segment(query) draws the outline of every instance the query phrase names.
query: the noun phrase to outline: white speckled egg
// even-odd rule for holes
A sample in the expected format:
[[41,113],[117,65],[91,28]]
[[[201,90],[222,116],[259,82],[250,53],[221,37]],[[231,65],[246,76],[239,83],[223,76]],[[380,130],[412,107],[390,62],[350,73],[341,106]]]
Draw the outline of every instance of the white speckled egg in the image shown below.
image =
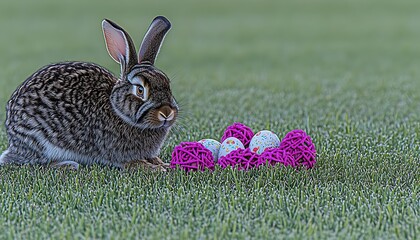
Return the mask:
[[214,158],[214,161],[217,161],[218,159],[219,151],[221,144],[221,143],[213,139],[203,139],[197,142],[201,144],[204,146],[204,147],[211,151]]
[[263,153],[266,148],[272,148],[279,147],[280,143],[280,141],[277,135],[270,131],[266,130],[262,130],[254,135],[250,142],[250,146],[249,147],[252,152],[259,154]]
[[227,155],[231,152],[240,148],[244,150],[244,146],[242,142],[238,139],[234,137],[228,137],[230,138],[226,138],[221,144],[218,157],[219,158]]

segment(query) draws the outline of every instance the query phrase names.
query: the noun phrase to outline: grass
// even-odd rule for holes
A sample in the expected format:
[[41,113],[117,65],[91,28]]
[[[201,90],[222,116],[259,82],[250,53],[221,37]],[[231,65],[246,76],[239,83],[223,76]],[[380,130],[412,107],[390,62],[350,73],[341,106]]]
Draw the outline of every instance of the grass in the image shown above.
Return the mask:
[[[167,37],[156,65],[171,75],[173,92],[183,106],[183,116],[176,131],[171,134],[162,150],[162,157],[168,161],[172,148],[180,142],[221,137],[224,128],[235,121],[244,122],[255,130],[269,129],[283,136],[292,129],[301,128],[311,135],[318,151],[317,166],[309,171],[296,171],[286,168],[262,169],[245,172],[218,169],[214,172],[195,173],[187,175],[179,171],[168,173],[153,173],[141,171],[128,171],[92,166],[73,172],[26,166],[22,167],[10,166],[0,168],[0,239],[91,238],[124,239],[191,239],[360,238],[418,238],[420,217],[420,114],[420,18],[418,1],[329,1],[325,0],[248,2],[244,1],[210,1],[142,2],[125,0],[106,3],[102,1],[75,1],[64,3],[48,0],[0,2],[0,26],[3,31],[0,38],[0,105],[4,106],[14,89],[30,74],[45,64],[67,60],[82,60],[95,62],[117,73],[119,68],[107,55],[100,30],[100,20],[106,17],[114,20],[127,29],[138,44],[151,19],[158,14],[166,15],[173,23],[173,29]],[[0,151],[7,147],[4,126],[0,133]],[[0,110],[0,120],[4,121],[5,111],[3,106]]]

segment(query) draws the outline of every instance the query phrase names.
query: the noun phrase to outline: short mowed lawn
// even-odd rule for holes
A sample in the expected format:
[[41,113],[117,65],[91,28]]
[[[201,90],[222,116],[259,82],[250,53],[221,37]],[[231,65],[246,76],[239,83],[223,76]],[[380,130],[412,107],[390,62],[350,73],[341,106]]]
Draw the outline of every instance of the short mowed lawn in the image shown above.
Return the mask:
[[[98,63],[119,75],[119,66],[107,55],[100,26],[103,17],[114,20],[130,32],[138,46],[152,18],[157,15],[165,15],[172,21],[173,27],[162,48],[156,65],[171,77],[173,92],[182,108],[178,123],[164,144],[161,157],[169,163],[173,147],[183,141],[195,141],[204,138],[220,139],[226,127],[236,121],[245,123],[256,131],[268,129],[282,137],[292,129],[304,129],[312,138],[317,148],[317,163],[314,169],[297,171],[286,167],[264,168],[247,171],[217,169],[213,172],[194,172],[188,175],[179,170],[163,173],[143,171],[127,171],[95,165],[72,171],[35,166],[5,166],[0,168],[0,239],[100,239],[208,239],[357,238],[389,238],[414,239],[420,236],[420,52],[420,2],[383,0],[367,1],[304,0],[300,1],[191,1],[81,1],[1,1],[0,7],[0,121],[4,123],[6,102],[16,87],[41,66],[58,61],[80,60]],[[5,150],[8,144],[3,124],[0,131],[0,151]]]

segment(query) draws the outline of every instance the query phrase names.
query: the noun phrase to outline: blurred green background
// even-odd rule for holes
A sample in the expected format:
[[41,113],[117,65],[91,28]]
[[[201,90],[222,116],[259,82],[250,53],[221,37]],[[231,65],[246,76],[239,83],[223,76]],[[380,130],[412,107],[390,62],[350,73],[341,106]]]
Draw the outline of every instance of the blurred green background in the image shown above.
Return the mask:
[[[41,66],[58,61],[78,60],[96,62],[119,75],[119,66],[108,57],[99,23],[104,18],[112,19],[128,31],[138,46],[151,20],[157,15],[164,15],[172,21],[173,28],[168,35],[156,64],[172,78],[173,92],[184,110],[179,126],[189,126],[185,130],[192,139],[219,136],[225,127],[233,121],[244,121],[254,127],[278,129],[282,132],[295,128],[304,128],[308,131],[333,129],[346,117],[356,121],[361,121],[394,122],[406,117],[415,118],[420,109],[418,92],[420,81],[412,80],[418,78],[420,69],[420,17],[418,13],[420,6],[417,1],[243,1],[106,1],[72,1],[64,2],[42,0],[38,1],[2,1],[0,7],[0,27],[4,30],[0,37],[1,66],[0,77],[0,102],[3,106],[17,85]],[[0,120],[4,120],[4,107],[0,112]],[[169,142],[171,148],[176,142]]]
[[[48,63],[67,60],[77,60],[92,61],[108,68],[117,74],[119,69],[106,53],[100,25],[101,19],[106,18],[114,20],[128,31],[138,46],[151,20],[157,15],[165,15],[173,22],[173,28],[163,46],[157,65],[174,78],[173,88],[177,95],[187,98],[187,104],[194,104],[195,96],[200,96],[209,89],[217,90],[231,88],[251,87],[263,90],[273,87],[281,93],[300,84],[321,88],[325,83],[340,85],[343,81],[372,90],[379,88],[394,78],[408,77],[418,71],[420,33],[417,1],[255,1],[131,1],[126,0],[101,2],[95,1],[1,1],[0,22],[2,29],[0,50],[1,54],[1,83],[5,89],[1,101],[5,101],[14,88],[36,69]],[[320,83],[319,78],[327,80]],[[326,93],[319,89],[321,95]],[[209,80],[202,82],[203,77]]]
[[[194,141],[204,138],[220,138],[225,127],[236,121],[244,122],[255,130],[269,129],[283,136],[292,129],[301,128],[311,135],[317,148],[318,160],[316,168],[309,172],[275,172],[265,176],[263,172],[237,173],[235,191],[230,189],[232,179],[229,172],[205,173],[184,177],[183,173],[158,175],[159,182],[154,181],[154,175],[128,174],[123,176],[115,169],[84,171],[69,174],[69,178],[55,185],[60,191],[69,191],[66,197],[38,186],[55,186],[54,179],[63,179],[61,173],[29,168],[2,170],[2,204],[9,206],[10,213],[1,214],[9,237],[18,232],[25,234],[27,226],[37,229],[37,237],[42,237],[56,229],[57,219],[44,226],[36,224],[38,216],[53,220],[57,216],[66,216],[67,230],[53,236],[73,234],[95,238],[124,236],[139,237],[137,230],[146,235],[158,238],[182,237],[187,238],[228,238],[325,237],[414,238],[419,232],[419,190],[420,36],[420,1],[363,0],[341,1],[327,0],[215,1],[135,1],[131,0],[101,1],[6,0],[0,3],[0,120],[4,122],[6,102],[16,87],[41,66],[54,62],[75,60],[95,62],[119,75],[119,66],[107,55],[100,25],[102,18],[110,18],[129,32],[138,47],[151,20],[158,15],[165,15],[173,24],[160,52],[156,65],[171,77],[173,92],[183,108],[178,125],[168,139],[162,151],[162,157],[169,162],[171,149],[181,141]],[[13,187],[53,197],[48,212],[32,212],[31,204],[42,205],[43,197],[27,200],[26,192],[14,194]],[[149,209],[143,209],[141,201],[133,205],[125,198],[134,199],[140,193],[150,202]],[[95,209],[89,201],[96,196],[105,196],[104,204]],[[0,150],[4,150],[7,143],[3,126],[1,126]],[[132,228],[125,216],[131,216],[132,206],[139,212],[131,218],[138,228]],[[59,205],[65,200],[70,202],[69,208],[75,212],[71,215]],[[192,209],[203,212],[193,217],[184,215]],[[267,198],[279,205],[260,205]],[[126,207],[115,210],[120,201],[126,203]],[[26,219],[21,225],[11,229],[20,219]],[[100,213],[95,221],[91,219],[97,209]],[[256,208],[227,207],[232,206],[260,206]],[[143,221],[141,216],[147,216],[148,221]],[[226,220],[233,225],[222,225]],[[26,186],[28,180],[33,186]],[[257,224],[260,228],[251,230]]]

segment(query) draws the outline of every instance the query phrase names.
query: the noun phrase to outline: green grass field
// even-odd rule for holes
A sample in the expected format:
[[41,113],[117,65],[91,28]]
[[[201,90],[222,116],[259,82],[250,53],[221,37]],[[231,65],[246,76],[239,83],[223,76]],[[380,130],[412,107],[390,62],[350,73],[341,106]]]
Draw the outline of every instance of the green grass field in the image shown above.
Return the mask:
[[[27,1],[1,1],[0,9],[0,121],[4,123],[6,102],[16,87],[37,69],[46,64],[68,60],[94,61],[118,74],[119,66],[107,55],[100,27],[101,20],[106,17],[122,25],[132,36],[138,46],[152,18],[162,13],[173,22],[173,28],[167,37],[156,65],[171,76],[173,92],[182,105],[182,117],[162,149],[162,158],[169,162],[171,150],[181,141],[193,141],[205,138],[220,138],[225,127],[236,121],[244,122],[255,130],[269,129],[283,136],[292,129],[301,128],[310,134],[317,148],[319,162],[311,171],[297,171],[287,168],[267,168],[245,172],[231,170],[186,174],[180,171],[157,173],[141,171],[125,171],[97,166],[85,167],[76,172],[36,167],[0,167],[0,239],[99,239],[202,239],[363,238],[418,239],[420,235],[420,16],[420,2],[383,0],[367,1],[310,1],[195,1],[189,0],[160,2],[154,1],[87,1],[77,0],[66,3],[51,0]],[[7,140],[3,124],[0,133],[0,152],[7,148]]]

